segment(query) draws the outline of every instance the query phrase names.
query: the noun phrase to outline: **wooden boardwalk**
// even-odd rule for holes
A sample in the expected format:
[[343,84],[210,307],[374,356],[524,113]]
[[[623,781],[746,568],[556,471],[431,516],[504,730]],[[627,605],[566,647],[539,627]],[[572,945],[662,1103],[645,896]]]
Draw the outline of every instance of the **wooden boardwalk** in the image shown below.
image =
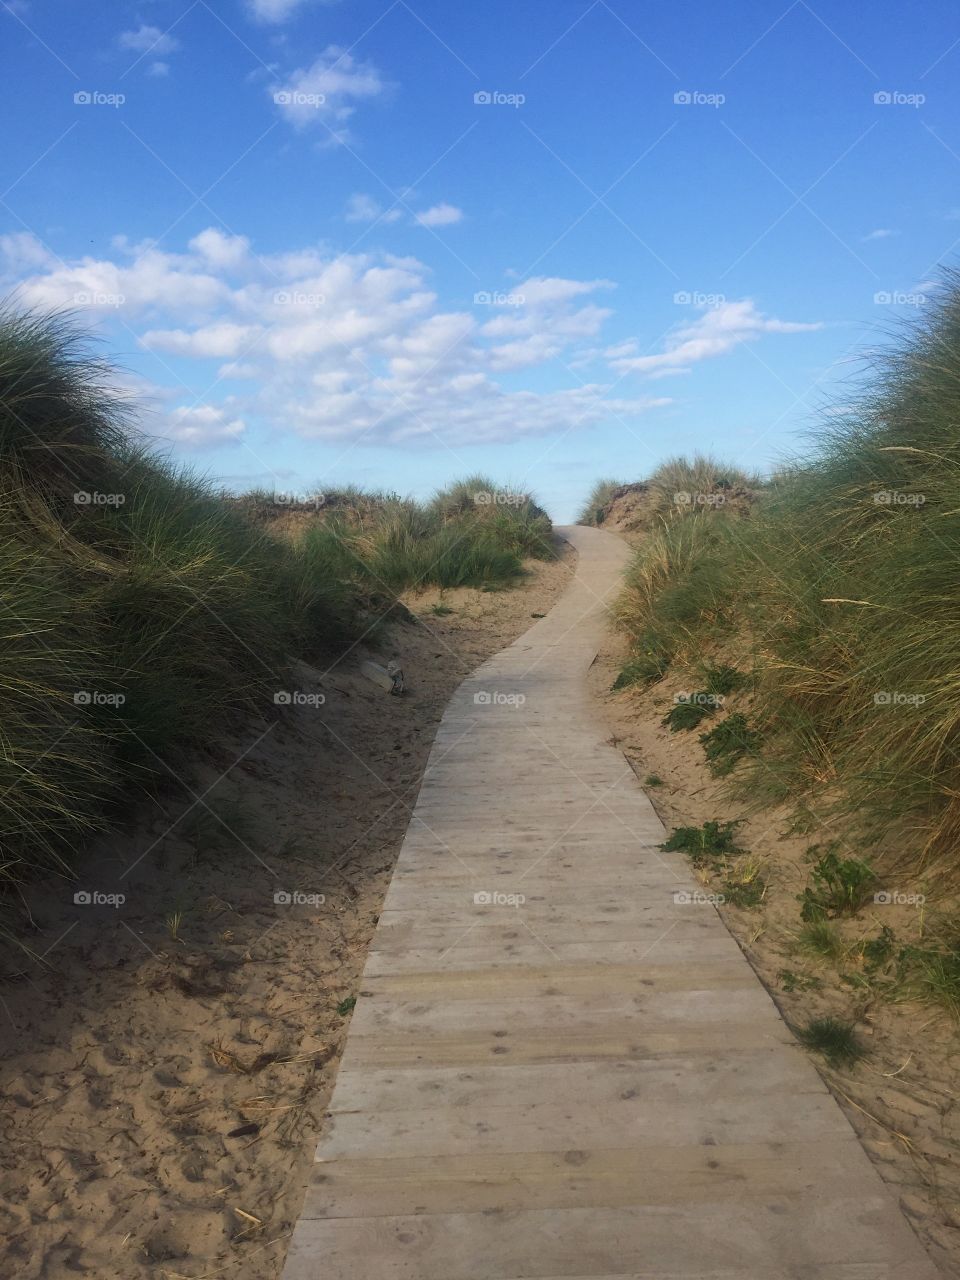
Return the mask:
[[463,682],[444,715],[370,953],[322,1139],[283,1280],[751,1280],[935,1280],[937,1274],[829,1093],[713,908],[695,900],[698,887],[681,856],[658,851],[664,830],[621,753],[609,744],[584,684],[628,548],[600,529],[564,530],[580,553],[576,581],[548,616]]

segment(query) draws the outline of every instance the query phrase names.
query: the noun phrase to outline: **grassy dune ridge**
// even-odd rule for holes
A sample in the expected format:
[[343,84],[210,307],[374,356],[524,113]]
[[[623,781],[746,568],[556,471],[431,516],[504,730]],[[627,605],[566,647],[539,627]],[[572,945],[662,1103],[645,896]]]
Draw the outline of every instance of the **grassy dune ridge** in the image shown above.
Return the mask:
[[[838,818],[890,852],[906,851],[927,874],[955,877],[960,834],[960,278],[949,273],[923,318],[872,359],[865,385],[853,401],[823,419],[807,455],[765,484],[747,519],[730,519],[725,505],[691,504],[663,512],[635,554],[615,613],[634,650],[622,682],[655,680],[671,665],[720,651],[752,674],[751,746],[736,770],[744,793],[761,802],[790,800]],[[710,492],[713,481],[694,463],[689,469]]]
[[360,639],[371,640],[394,609],[397,592],[427,585],[500,588],[519,576],[524,556],[552,556],[551,521],[528,495],[507,493],[479,475],[451,487],[427,504],[354,490],[332,501],[296,531],[272,529],[276,500],[263,492],[235,500],[199,477],[146,451],[136,442],[134,406],[117,389],[116,375],[69,316],[25,314],[10,307],[0,317],[0,882],[9,887],[31,873],[68,871],[76,848],[88,834],[121,817],[134,789],[152,787],[222,732],[225,718],[271,716],[292,655],[328,665]]

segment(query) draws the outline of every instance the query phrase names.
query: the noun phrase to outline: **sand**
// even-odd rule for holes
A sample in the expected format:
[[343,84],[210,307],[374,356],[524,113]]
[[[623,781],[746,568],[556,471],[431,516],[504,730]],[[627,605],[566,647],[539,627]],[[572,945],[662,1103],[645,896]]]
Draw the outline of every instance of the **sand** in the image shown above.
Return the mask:
[[[36,924],[29,943],[44,959],[1,983],[3,1151],[0,1161],[0,1275],[57,1280],[83,1273],[98,1280],[223,1276],[231,1280],[266,1280],[279,1275],[333,1081],[366,952],[442,709],[462,677],[546,614],[569,581],[575,556],[567,547],[556,564],[531,563],[525,584],[505,592],[431,592],[405,601],[420,621],[396,628],[379,653],[359,647],[328,674],[297,664],[295,692],[326,699],[282,708],[275,722],[224,734],[215,751],[181,769],[162,802],[138,811],[129,829],[90,848],[78,863],[78,881],[28,893],[26,905]],[[361,660],[393,658],[403,665],[408,692],[393,698],[358,675]],[[76,890],[125,895],[123,904],[73,904]],[[197,806],[170,831],[171,824],[201,794],[227,827]],[[277,890],[303,900],[275,902]]]

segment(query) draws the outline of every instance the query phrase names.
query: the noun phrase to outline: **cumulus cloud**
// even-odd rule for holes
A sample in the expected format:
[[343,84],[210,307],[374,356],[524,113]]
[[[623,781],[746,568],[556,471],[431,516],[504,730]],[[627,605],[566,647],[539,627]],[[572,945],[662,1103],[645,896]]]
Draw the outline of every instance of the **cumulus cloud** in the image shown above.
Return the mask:
[[142,24],[139,28],[121,33],[117,40],[122,49],[142,54],[152,53],[157,59],[180,48],[179,40],[155,26]]
[[686,372],[696,363],[729,353],[740,345],[769,333],[788,334],[814,331],[822,327],[821,323],[789,322],[766,316],[759,312],[751,299],[724,303],[703,311],[695,321],[674,331],[667,339],[664,352],[651,355],[640,354],[638,344],[631,342],[608,348],[606,354],[612,368],[620,374],[634,372],[657,376]]
[[[197,234],[179,254],[117,238],[111,256],[59,261],[31,235],[0,236],[0,275],[29,307],[83,306],[125,326],[119,338],[126,347],[136,333],[145,359],[158,358],[149,376],[162,383],[172,358],[178,360],[175,394],[159,415],[154,434],[190,450],[243,443],[253,429],[323,440],[447,444],[504,441],[616,420],[627,423],[668,402],[665,398],[614,396],[608,383],[596,380],[583,387],[566,370],[584,359],[584,344],[596,350],[598,334],[610,312],[594,300],[611,282],[537,278],[517,283],[511,295],[477,295],[473,305],[443,306],[432,289],[429,271],[418,259],[379,253],[330,254],[314,247],[266,255],[256,254],[247,239],[212,227]],[[535,390],[516,386],[525,369],[536,369]],[[184,384],[196,389],[197,403],[182,402]],[[510,372],[509,387],[498,379]]]
[[358,61],[348,52],[331,44],[309,67],[296,70],[283,82],[270,91],[274,101],[287,121],[299,130],[322,123],[341,141],[349,136],[344,124],[356,111],[356,103],[376,97],[386,89],[379,72],[373,64]]
[[246,430],[246,425],[241,418],[231,418],[224,408],[206,405],[177,406],[169,412],[162,433],[163,437],[176,444],[188,449],[206,448],[227,443],[236,443]]
[[385,210],[382,205],[369,195],[358,193],[351,196],[346,205],[344,216],[346,221],[356,223],[367,223],[376,221],[389,222],[395,222],[403,215],[400,208],[392,208]]
[[421,225],[428,228],[451,225],[460,222],[463,218],[463,211],[456,206],[446,203],[441,203],[415,214],[415,221]]
[[886,228],[878,228],[871,231],[862,238],[864,242],[868,242],[880,240],[895,236],[900,233],[894,229]]
[[[267,23],[282,23],[292,18],[303,6],[308,0],[248,0],[247,7],[251,15],[255,20]],[[335,3],[337,0],[322,0],[323,3]]]

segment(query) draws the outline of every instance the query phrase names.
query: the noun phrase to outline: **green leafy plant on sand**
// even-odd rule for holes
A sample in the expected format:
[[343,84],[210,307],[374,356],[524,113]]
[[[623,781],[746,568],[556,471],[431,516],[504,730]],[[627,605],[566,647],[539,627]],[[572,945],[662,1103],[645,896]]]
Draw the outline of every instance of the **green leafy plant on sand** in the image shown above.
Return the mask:
[[718,776],[727,775],[746,755],[756,753],[761,743],[761,736],[758,731],[750,727],[743,713],[732,713],[700,737],[711,772]]
[[665,851],[678,851],[687,854],[695,864],[702,864],[722,857],[743,854],[745,850],[736,845],[736,831],[741,822],[736,820],[725,822],[710,820],[699,827],[685,826],[674,829],[667,840],[659,847]]
[[818,859],[812,870],[814,885],[806,887],[799,899],[802,905],[801,918],[807,922],[821,921],[831,917],[855,915],[872,896],[878,878],[869,865],[856,859],[840,859],[835,851],[831,850]]

